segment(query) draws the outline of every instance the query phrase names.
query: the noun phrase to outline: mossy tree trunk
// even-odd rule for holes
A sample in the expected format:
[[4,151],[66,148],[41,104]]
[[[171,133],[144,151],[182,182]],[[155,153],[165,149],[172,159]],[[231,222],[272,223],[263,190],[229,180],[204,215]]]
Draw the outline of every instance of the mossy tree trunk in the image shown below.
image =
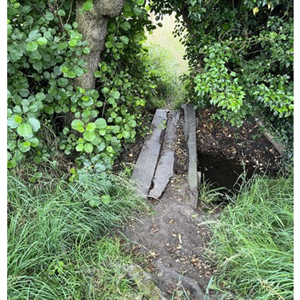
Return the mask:
[[76,79],[76,85],[80,86],[86,89],[95,89],[95,80],[94,73],[97,69],[100,61],[100,53],[104,50],[107,31],[107,26],[109,19],[120,14],[125,3],[125,0],[94,0],[92,9],[88,11],[82,11],[82,7],[86,2],[86,0],[77,0],[76,5],[76,21],[78,25],[79,32],[83,34],[83,40],[88,41],[89,43],[90,53],[84,57],[87,62],[87,71],[84,75]]

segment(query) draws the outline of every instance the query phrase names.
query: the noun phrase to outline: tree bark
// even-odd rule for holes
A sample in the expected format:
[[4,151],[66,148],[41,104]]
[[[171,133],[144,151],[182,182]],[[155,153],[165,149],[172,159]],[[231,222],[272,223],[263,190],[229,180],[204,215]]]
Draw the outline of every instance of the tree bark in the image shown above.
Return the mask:
[[86,89],[95,89],[95,81],[94,72],[98,69],[98,65],[100,61],[100,55],[105,47],[105,40],[107,32],[107,26],[109,19],[120,14],[125,3],[125,0],[93,0],[93,8],[89,11],[82,12],[81,9],[86,0],[77,0],[76,13],[76,21],[78,24],[78,30],[83,36],[83,40],[88,41],[89,43],[90,53],[84,57],[87,62],[87,67],[86,65],[87,72],[76,80],[76,85],[77,85]]

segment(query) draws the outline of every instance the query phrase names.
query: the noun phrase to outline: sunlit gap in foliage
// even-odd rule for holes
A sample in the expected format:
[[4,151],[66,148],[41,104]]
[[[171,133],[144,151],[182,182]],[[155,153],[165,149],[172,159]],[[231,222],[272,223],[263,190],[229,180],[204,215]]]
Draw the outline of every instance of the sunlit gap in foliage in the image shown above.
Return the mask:
[[153,75],[157,77],[157,94],[153,101],[153,105],[159,108],[178,108],[184,102],[185,94],[184,86],[181,80],[181,76],[188,73],[188,61],[184,59],[185,52],[185,48],[181,41],[184,37],[185,32],[179,37],[174,35],[175,26],[177,25],[175,13],[170,15],[166,14],[164,15],[151,12],[150,15],[150,19],[153,24],[157,26],[153,32],[147,34],[147,45],[149,48],[149,54],[154,68]]

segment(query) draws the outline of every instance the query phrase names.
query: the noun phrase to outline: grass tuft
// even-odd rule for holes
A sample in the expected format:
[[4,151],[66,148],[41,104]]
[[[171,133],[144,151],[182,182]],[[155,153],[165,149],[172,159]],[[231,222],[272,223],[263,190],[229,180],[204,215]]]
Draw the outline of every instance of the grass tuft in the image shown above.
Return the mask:
[[31,299],[79,299],[132,299],[137,292],[127,278],[121,275],[121,265],[130,263],[130,258],[125,256],[121,253],[119,240],[106,237],[106,233],[133,217],[134,213],[145,208],[144,201],[136,196],[130,184],[119,177],[105,174],[97,175],[81,174],[77,182],[71,184],[64,181],[57,180],[42,184],[36,189],[13,176],[8,176],[8,242],[7,273],[8,299],[16,300]]
[[237,299],[270,300],[276,299],[293,300],[293,176],[279,178],[255,177],[245,183],[239,195],[224,210],[219,221],[211,223],[213,234],[209,249],[214,253],[212,261],[217,264],[219,270],[216,282],[220,290],[230,292],[229,300],[233,293]]

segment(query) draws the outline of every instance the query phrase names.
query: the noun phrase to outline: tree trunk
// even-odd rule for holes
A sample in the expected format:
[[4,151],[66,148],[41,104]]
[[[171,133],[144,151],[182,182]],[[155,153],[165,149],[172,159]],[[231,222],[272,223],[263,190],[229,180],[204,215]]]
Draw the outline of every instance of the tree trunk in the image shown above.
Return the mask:
[[81,34],[83,34],[83,40],[88,41],[89,43],[90,53],[84,57],[87,62],[87,67],[86,65],[87,72],[82,76],[76,79],[76,85],[80,86],[86,89],[95,89],[95,81],[94,72],[98,69],[98,65],[100,61],[100,53],[104,50],[107,31],[107,25],[110,17],[114,17],[120,14],[125,3],[125,0],[93,0],[93,8],[89,11],[82,12],[81,9],[86,1],[84,0],[77,0],[76,15],[76,21],[78,24],[78,29]]

